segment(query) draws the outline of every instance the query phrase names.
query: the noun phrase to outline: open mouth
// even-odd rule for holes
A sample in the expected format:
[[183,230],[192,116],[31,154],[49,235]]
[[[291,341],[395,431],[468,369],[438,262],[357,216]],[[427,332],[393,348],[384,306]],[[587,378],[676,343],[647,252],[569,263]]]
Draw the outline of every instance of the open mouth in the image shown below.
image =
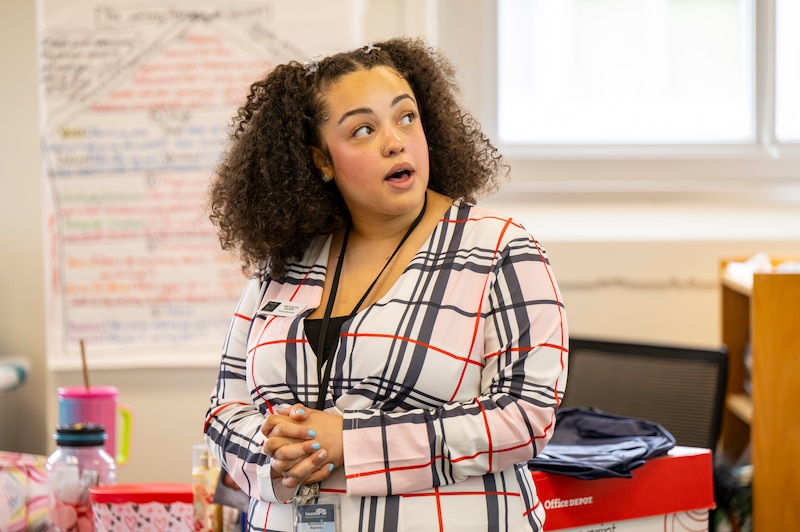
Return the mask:
[[389,173],[386,175],[386,180],[391,180],[400,181],[405,180],[409,178],[413,175],[413,166],[406,162],[400,162],[389,169]]
[[401,180],[410,177],[411,173],[411,171],[407,169],[403,169],[403,170],[398,171],[389,175],[386,179],[391,180]]

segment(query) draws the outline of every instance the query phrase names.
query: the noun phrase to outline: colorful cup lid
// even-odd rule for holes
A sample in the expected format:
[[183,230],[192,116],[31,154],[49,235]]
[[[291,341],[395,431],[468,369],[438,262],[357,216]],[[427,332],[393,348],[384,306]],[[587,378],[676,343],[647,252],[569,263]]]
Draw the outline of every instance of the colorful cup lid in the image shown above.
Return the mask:
[[66,386],[58,388],[58,396],[64,398],[112,398],[118,396],[118,389],[113,386],[102,386],[90,386],[88,389],[84,386]]

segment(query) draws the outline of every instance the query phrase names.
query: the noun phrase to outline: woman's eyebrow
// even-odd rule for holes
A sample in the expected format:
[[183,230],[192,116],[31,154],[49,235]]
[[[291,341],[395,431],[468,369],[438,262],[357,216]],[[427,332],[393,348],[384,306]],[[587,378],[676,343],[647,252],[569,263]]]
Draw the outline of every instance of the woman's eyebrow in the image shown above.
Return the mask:
[[359,108],[353,109],[344,113],[339,119],[338,124],[339,125],[345,120],[349,117],[358,114],[374,114],[371,108],[362,107],[364,108]]
[[[364,107],[353,109],[348,111],[343,114],[338,121],[339,125],[345,120],[349,117],[358,114],[374,114],[371,108]],[[410,100],[416,104],[416,103],[410,94],[404,93],[399,95],[392,100],[391,104],[392,108],[402,101],[406,99]]]
[[406,93],[404,93],[394,98],[391,105],[394,106],[398,104],[400,102],[405,99],[409,99],[410,100],[416,105],[415,101],[411,95]]

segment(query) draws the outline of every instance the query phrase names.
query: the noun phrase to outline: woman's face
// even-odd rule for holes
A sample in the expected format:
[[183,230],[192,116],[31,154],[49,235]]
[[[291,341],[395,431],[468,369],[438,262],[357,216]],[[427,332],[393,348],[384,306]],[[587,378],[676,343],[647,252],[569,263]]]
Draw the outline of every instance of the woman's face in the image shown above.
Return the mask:
[[429,162],[427,141],[423,130],[415,97],[408,83],[394,70],[387,67],[377,67],[370,70],[359,70],[344,76],[328,90],[324,97],[328,112],[328,119],[321,127],[322,138],[331,157],[328,162],[320,150],[313,150],[315,163],[322,172],[333,176],[354,220],[379,221],[416,211],[423,200],[429,177]]

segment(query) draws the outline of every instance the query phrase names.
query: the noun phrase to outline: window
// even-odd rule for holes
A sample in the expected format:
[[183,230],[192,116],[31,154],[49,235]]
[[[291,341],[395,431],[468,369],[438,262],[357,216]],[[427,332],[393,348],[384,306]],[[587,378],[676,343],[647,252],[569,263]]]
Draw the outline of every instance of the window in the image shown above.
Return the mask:
[[751,0],[498,0],[498,140],[505,144],[642,144],[743,143],[755,140],[754,99],[754,6]]
[[599,192],[632,199],[667,192],[677,198],[695,194],[699,200],[736,196],[747,202],[760,198],[781,203],[800,199],[800,46],[800,35],[794,27],[800,18],[800,0],[432,0],[438,7],[435,41],[457,66],[464,102],[511,162],[514,174],[509,192],[519,199],[525,194],[556,194],[562,199]]
[[776,0],[775,32],[776,36],[775,50],[775,134],[777,141],[782,142],[800,142],[800,34],[797,30],[797,24],[800,19],[800,0]]

